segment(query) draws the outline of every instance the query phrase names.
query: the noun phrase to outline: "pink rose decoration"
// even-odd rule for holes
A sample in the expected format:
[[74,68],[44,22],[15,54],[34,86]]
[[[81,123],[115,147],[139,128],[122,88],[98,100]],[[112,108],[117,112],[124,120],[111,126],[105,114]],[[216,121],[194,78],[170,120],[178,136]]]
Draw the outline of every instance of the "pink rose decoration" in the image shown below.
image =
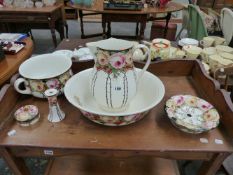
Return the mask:
[[109,54],[107,52],[101,51],[103,52],[99,52],[97,55],[98,61],[99,64],[103,66],[108,64],[108,62]]
[[172,97],[172,98],[175,102],[177,106],[181,106],[185,101],[184,97],[181,95],[176,96]]
[[212,108],[214,107],[209,103],[203,100],[199,100],[197,104],[197,107],[203,110],[203,111],[207,111],[211,109]]
[[110,62],[111,66],[115,68],[116,69],[120,69],[124,67],[126,63],[126,58],[124,54],[120,53],[115,53],[117,54],[113,54],[110,59]]
[[47,80],[46,84],[48,88],[55,88],[56,89],[60,87],[60,81],[59,83],[58,79],[52,79],[48,81]]

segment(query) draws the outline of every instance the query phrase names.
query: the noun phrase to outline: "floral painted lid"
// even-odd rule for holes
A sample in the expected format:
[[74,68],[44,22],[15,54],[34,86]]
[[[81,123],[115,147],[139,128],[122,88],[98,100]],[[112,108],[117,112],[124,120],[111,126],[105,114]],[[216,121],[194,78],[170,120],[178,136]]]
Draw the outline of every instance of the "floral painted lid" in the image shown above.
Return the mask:
[[18,121],[22,122],[31,120],[35,118],[38,114],[38,108],[36,106],[32,105],[26,105],[24,106],[23,106],[18,109],[17,110],[14,115],[15,115],[15,119]]
[[190,133],[200,133],[214,128],[218,126],[220,117],[218,112],[217,111],[211,104],[204,100],[194,96],[188,95],[175,95],[177,96],[172,96],[166,103],[165,110],[167,113],[169,118],[170,118],[172,123],[177,127],[183,131]]

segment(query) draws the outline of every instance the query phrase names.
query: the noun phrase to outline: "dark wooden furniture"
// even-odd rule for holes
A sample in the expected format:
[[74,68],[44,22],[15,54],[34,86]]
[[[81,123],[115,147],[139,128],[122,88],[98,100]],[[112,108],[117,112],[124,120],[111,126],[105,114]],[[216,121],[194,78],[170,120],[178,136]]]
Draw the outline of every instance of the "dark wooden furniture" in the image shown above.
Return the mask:
[[71,7],[67,6],[67,2],[69,2],[69,0],[63,0],[65,13],[66,19],[77,19],[78,17],[78,13],[76,9],[70,8]]
[[99,33],[91,34],[86,35],[84,29],[84,24],[83,17],[87,16],[96,15],[102,15],[101,13],[89,12],[85,11],[84,13],[83,10],[78,10],[79,15],[80,19],[81,35],[81,37],[82,39],[94,37],[101,36],[103,35],[103,33]]
[[[169,22],[171,15],[172,12],[181,10],[184,8],[183,5],[175,2],[171,2],[164,8],[153,8],[151,7],[145,8],[141,10],[136,11],[130,10],[104,10],[103,7],[103,0],[98,0],[90,7],[86,7],[79,5],[68,4],[70,5],[68,6],[75,8],[79,10],[94,11],[92,12],[102,13],[102,21],[103,33],[104,37],[111,37],[111,22],[131,22],[140,23],[140,30],[138,30],[138,26],[137,24],[136,33],[136,38],[140,40],[141,39],[143,39],[144,35],[144,31],[146,26],[146,22],[150,20],[161,19],[166,19],[167,23]],[[148,18],[149,14],[157,14],[160,13],[167,13],[167,16],[164,18]],[[125,37],[129,38],[131,36],[125,36]],[[107,32],[106,29],[106,24],[107,26]],[[167,29],[167,25],[166,28],[165,33]]]
[[159,158],[151,157],[133,157],[128,159],[122,158],[107,158],[92,156],[79,156],[73,157],[69,156],[67,157],[63,157],[57,158],[50,160],[49,164],[46,171],[45,175],[93,175],[97,174],[104,175],[110,175],[108,174],[115,175],[180,175],[177,165],[176,160],[171,160]]
[[22,62],[30,57],[33,51],[33,43],[31,39],[30,38],[26,38],[26,39],[22,41],[26,43],[26,44],[24,48],[18,53],[14,55],[5,54],[5,58],[2,60],[0,60],[0,87],[13,75],[17,72],[19,67]]
[[64,38],[64,25],[66,28],[66,33],[67,31],[67,25],[65,19],[64,21],[63,12],[63,4],[55,4],[57,5],[47,7],[37,8],[11,8],[3,7],[5,8],[0,8],[0,23],[4,23],[8,25],[8,31],[11,32],[17,32],[18,29],[22,27],[26,27],[29,29],[50,29],[51,31],[53,42],[55,47],[57,46],[57,42],[55,32],[56,29],[59,32],[61,40]]
[[221,87],[230,92],[232,101],[233,101],[233,66],[229,66],[231,67],[220,68],[218,69],[213,73],[212,73],[214,78],[218,80],[220,82],[221,86]]
[[[220,90],[220,84],[208,76],[198,61],[194,60],[171,60],[152,63],[149,68],[149,71],[156,75],[163,81],[166,91],[165,96],[161,102],[151,110],[145,118],[138,122],[124,127],[108,127],[96,124],[83,117],[79,110],[73,106],[62,95],[59,99],[60,106],[66,114],[66,119],[59,123],[51,123],[47,121],[48,109],[48,104],[46,99],[40,99],[30,96],[21,95],[16,92],[13,87],[9,88],[4,97],[0,103],[0,109],[5,109],[0,111],[0,138],[0,153],[16,175],[28,175],[29,172],[23,161],[22,157],[37,156],[55,157],[80,155],[85,156],[115,158],[122,158],[129,159],[134,156],[139,159],[143,157],[158,157],[170,159],[200,160],[204,161],[198,173],[200,175],[214,175],[223,161],[229,154],[233,152],[233,145],[232,141],[233,135],[233,105],[228,94],[224,90]],[[188,134],[182,132],[173,126],[167,117],[164,111],[164,105],[167,99],[176,94],[189,94],[201,97],[213,104],[221,114],[221,126],[206,133],[196,135]],[[12,116],[16,109],[24,104],[33,104],[39,107],[41,118],[39,122],[31,127],[23,128],[16,124]],[[82,45],[88,40],[64,40],[58,49],[74,49],[78,45]],[[92,60],[87,62],[82,62],[74,63],[72,68],[75,73],[94,65]],[[17,132],[15,136],[7,136],[7,132],[14,129]],[[208,144],[201,143],[199,138],[205,138],[209,140]],[[216,144],[215,139],[223,140],[223,144]],[[135,63],[136,67],[142,67],[145,63]],[[106,160],[106,166],[110,164]]]

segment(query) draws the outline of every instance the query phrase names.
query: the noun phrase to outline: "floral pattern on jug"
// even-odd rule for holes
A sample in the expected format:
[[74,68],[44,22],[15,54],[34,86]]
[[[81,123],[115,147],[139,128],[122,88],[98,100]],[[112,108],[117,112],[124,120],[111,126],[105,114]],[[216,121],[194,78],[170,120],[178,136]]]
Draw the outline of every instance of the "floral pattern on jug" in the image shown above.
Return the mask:
[[220,117],[217,111],[211,104],[204,100],[194,96],[188,95],[178,95],[172,97],[166,102],[166,106],[165,109],[172,123],[173,124],[177,127],[183,131],[190,133],[200,133],[206,131],[207,131],[218,126]]
[[125,116],[107,116],[95,114],[81,110],[82,114],[90,120],[94,122],[102,125],[111,126],[122,126],[130,124],[140,120],[146,115],[148,111],[141,113],[134,114]]
[[[107,111],[123,111],[127,109],[130,102],[137,93],[137,89],[138,83],[143,74],[148,67],[150,63],[150,53],[149,48],[144,45],[140,44],[135,47],[133,42],[119,39],[109,38],[111,39],[102,40],[97,42],[87,43],[87,45],[95,56],[95,63],[90,79],[90,87],[91,93],[98,105],[103,109]],[[142,70],[141,70],[137,76],[133,63],[133,54],[136,49],[140,49],[142,48],[146,48],[145,56],[149,55],[148,56],[147,62]]]
[[32,94],[33,94],[42,98],[43,97],[45,97],[44,92],[48,89],[54,88],[58,90],[59,91],[59,95],[63,93],[63,91],[65,84],[70,77],[72,76],[72,72],[70,70],[57,77],[51,79],[35,80],[31,79],[27,79],[27,80],[29,84],[28,84],[31,88]]
[[98,48],[98,52],[96,56],[97,58],[96,64],[96,68],[98,71],[101,70],[105,71],[108,75],[109,74],[113,73],[116,78],[119,73],[120,72],[125,72],[133,69],[133,62],[132,55],[132,51],[127,50],[119,52],[109,52],[99,49]]

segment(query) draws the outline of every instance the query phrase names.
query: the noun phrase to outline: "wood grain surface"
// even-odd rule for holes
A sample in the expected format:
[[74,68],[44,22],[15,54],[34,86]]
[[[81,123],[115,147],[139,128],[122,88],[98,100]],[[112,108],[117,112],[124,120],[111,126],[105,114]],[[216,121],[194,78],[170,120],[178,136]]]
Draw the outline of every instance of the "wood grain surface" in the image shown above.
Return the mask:
[[62,6],[64,5],[62,4],[58,3],[53,6],[45,6],[41,8],[35,8],[37,7],[29,8],[14,8],[8,7],[0,8],[0,14],[3,13],[3,14],[8,12],[13,13],[21,13],[19,12],[28,13],[50,13],[56,10],[56,9],[61,7]]
[[24,48],[19,52],[17,54],[13,55],[6,54],[5,57],[6,55],[5,59],[1,60],[0,63],[0,86],[13,75],[17,72],[19,67],[21,63],[30,57],[33,51],[33,43],[31,39],[30,38],[26,38],[23,42],[27,43],[26,44]]
[[176,162],[177,161],[158,158],[148,157],[135,158],[125,159],[121,159],[103,158],[87,156],[80,156],[78,157],[66,157],[58,158],[51,160],[50,165],[47,169],[46,175],[85,175],[92,175],[96,174],[103,175],[110,175],[108,174],[115,175],[179,175],[178,168]]
[[[66,119],[59,123],[51,123],[47,121],[48,109],[48,103],[46,99],[40,99],[30,96],[20,95],[11,86],[7,91],[0,104],[0,136],[1,138],[0,143],[2,154],[7,162],[17,175],[24,175],[28,174],[25,164],[16,159],[17,157],[38,156],[53,157],[83,155],[88,156],[101,156],[114,161],[113,158],[128,158],[135,157],[139,158],[152,156],[171,159],[201,160],[205,160],[200,168],[199,175],[214,175],[223,161],[233,150],[232,137],[233,139],[233,114],[232,103],[228,94],[224,90],[220,90],[220,84],[208,76],[199,62],[195,60],[170,60],[152,63],[148,70],[160,78],[164,83],[166,92],[163,100],[148,113],[142,120],[130,125],[121,127],[109,127],[100,125],[86,119],[77,108],[68,103],[64,96],[58,98],[60,106],[66,114]],[[173,126],[164,111],[164,106],[167,99],[176,94],[188,94],[197,96],[205,99],[213,104],[217,109],[221,116],[219,127],[208,132],[196,135],[184,133]],[[41,117],[39,122],[32,126],[28,127],[21,127],[14,121],[13,116],[16,109],[27,104],[33,104],[38,107]],[[85,40],[64,40],[57,49],[74,49],[81,45],[85,45]],[[72,69],[76,73],[89,67],[93,67],[94,62],[93,61],[79,62],[73,64]],[[15,130],[16,134],[10,137],[6,134],[11,130]],[[200,138],[206,138],[209,142],[206,144],[200,142]],[[135,63],[136,67],[144,67],[144,62]],[[215,139],[222,140],[223,144],[216,144]],[[65,160],[60,159],[60,163]]]
[[[219,152],[233,152],[231,140],[232,136],[226,135],[226,129],[230,134],[232,131],[232,108],[229,107],[230,101],[220,94],[223,92],[216,91],[216,87],[211,80],[208,81],[204,80],[205,84],[196,85],[198,81],[203,81],[197,75],[193,74],[195,67],[199,65],[196,61],[176,60],[152,64],[150,68],[164,83],[166,91],[164,99],[155,107],[154,107],[146,117],[137,123],[123,127],[108,127],[96,124],[83,117],[78,109],[68,103],[64,96],[59,98],[60,106],[66,114],[65,120],[59,123],[51,123],[47,121],[48,109],[48,104],[46,99],[40,99],[29,96],[21,96],[13,105],[13,99],[8,98],[12,103],[5,107],[11,109],[9,113],[3,111],[2,114],[9,118],[13,118],[14,111],[21,106],[28,104],[35,104],[39,109],[41,117],[40,121],[36,124],[30,127],[22,128],[13,120],[9,122],[1,133],[1,145],[10,146],[16,146],[54,148],[62,148],[82,150],[101,150],[105,152],[123,151],[130,152],[137,154],[141,152],[146,152],[153,155],[154,152],[189,152],[189,151],[206,153],[210,152],[214,153]],[[219,127],[208,132],[197,135],[187,134],[180,131],[171,124],[164,110],[164,106],[167,99],[176,94],[188,94],[198,96],[208,100],[214,99],[214,105],[220,111],[222,124]],[[7,137],[6,132],[13,129],[17,131],[16,137]],[[202,137],[209,139],[209,144],[204,144],[199,141]],[[215,142],[215,139],[221,139],[224,144],[218,146]],[[12,87],[7,92],[11,94],[14,99],[14,93],[17,94]],[[174,66],[179,67],[178,71],[174,71]],[[205,85],[209,92],[205,92]],[[191,75],[184,75],[188,73],[189,71]],[[0,106],[4,105],[0,102]],[[160,75],[159,70],[162,70]]]

